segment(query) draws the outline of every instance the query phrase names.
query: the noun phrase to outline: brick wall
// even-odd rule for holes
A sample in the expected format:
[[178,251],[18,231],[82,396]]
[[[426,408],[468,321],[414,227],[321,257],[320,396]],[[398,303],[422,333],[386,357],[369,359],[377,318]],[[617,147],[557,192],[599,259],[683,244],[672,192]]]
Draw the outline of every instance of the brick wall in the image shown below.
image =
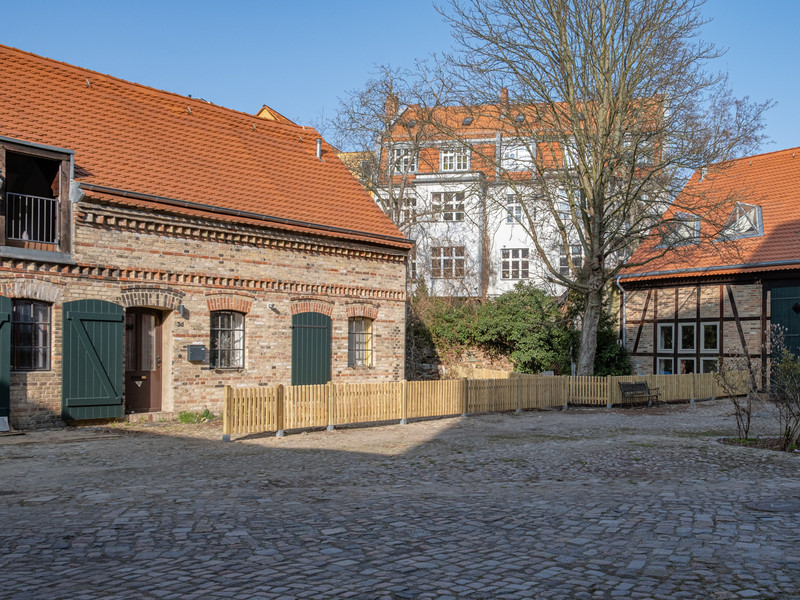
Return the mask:
[[[52,357],[49,371],[12,374],[11,419],[13,427],[22,428],[58,423],[61,410],[61,344],[63,303],[80,299],[100,299],[131,307],[151,307],[162,311],[162,411],[209,409],[220,413],[225,385],[242,386],[291,382],[291,312],[324,307],[332,320],[332,380],[366,381],[397,380],[403,378],[405,334],[405,266],[403,252],[361,244],[335,241],[142,213],[132,210],[96,205],[86,199],[77,210],[73,254],[77,267],[3,259],[0,265],[0,293],[13,298],[36,298],[52,303]],[[245,367],[234,370],[211,369],[208,363],[189,363],[186,349],[191,343],[209,346],[211,310],[234,310],[245,314]],[[348,315],[373,317],[373,368],[348,368]]]

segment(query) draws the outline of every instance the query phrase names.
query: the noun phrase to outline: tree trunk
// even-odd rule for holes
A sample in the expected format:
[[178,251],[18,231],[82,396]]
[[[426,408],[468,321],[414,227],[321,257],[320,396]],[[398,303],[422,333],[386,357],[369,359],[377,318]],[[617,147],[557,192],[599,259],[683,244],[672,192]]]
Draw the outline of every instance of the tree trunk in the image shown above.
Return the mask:
[[588,376],[593,375],[595,358],[597,347],[597,336],[602,307],[602,290],[595,290],[587,293],[585,297],[585,304],[582,322],[581,340],[578,359],[576,374],[580,376]]

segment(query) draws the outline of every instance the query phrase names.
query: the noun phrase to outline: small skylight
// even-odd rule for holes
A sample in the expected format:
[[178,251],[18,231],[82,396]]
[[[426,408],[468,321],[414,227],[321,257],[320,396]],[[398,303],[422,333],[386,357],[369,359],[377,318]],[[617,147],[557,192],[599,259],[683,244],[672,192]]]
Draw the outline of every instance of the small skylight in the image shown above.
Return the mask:
[[474,118],[470,116],[463,119],[462,124],[462,126],[468,126],[472,124],[474,120]]
[[417,122],[417,120],[415,119],[413,119],[408,122],[408,127],[412,128],[416,126]]
[[733,239],[763,235],[763,227],[761,207],[756,205],[752,205],[738,202],[729,217],[720,235],[726,239]]
[[518,114],[515,119],[516,122],[524,122],[525,120],[525,115],[523,114]]
[[701,222],[699,217],[688,213],[678,213],[669,221],[665,223],[664,231],[660,246],[674,246],[690,244],[699,242]]

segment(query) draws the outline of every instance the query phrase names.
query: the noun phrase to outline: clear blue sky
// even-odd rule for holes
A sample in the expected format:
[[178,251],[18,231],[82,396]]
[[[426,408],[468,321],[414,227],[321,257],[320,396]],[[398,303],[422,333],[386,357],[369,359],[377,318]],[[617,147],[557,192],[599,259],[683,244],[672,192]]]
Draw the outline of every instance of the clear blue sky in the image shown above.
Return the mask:
[[[302,124],[314,124],[334,114],[340,97],[363,84],[376,65],[411,66],[414,60],[450,48],[450,32],[428,0],[259,1],[155,0],[118,1],[8,0],[2,5],[0,43],[162,89],[203,98],[221,105],[252,113],[265,103]],[[703,13],[714,21],[707,26],[705,39],[730,49],[717,68],[729,71],[734,94],[760,100],[771,98],[779,103],[767,116],[767,133],[775,143],[764,146],[764,151],[800,146],[799,82],[795,39],[800,22],[800,0],[709,0]]]

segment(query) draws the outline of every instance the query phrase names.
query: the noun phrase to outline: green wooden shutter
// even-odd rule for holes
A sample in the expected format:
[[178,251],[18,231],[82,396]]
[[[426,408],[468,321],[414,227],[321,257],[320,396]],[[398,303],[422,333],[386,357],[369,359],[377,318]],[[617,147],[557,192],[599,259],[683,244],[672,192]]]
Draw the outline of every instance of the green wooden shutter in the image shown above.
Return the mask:
[[327,383],[331,378],[331,318],[323,314],[311,312],[297,314],[292,316],[292,385],[310,385]]
[[81,300],[65,303],[63,311],[62,408],[63,417],[68,420],[116,418],[123,416],[123,365],[122,361],[124,310],[121,306],[101,300]]
[[787,349],[795,354],[800,354],[800,287],[781,287],[772,289],[771,312],[771,325],[781,325],[784,330],[784,340]]
[[10,299],[6,297],[0,297],[0,417],[10,417],[10,373],[11,351],[11,321],[12,303]]

